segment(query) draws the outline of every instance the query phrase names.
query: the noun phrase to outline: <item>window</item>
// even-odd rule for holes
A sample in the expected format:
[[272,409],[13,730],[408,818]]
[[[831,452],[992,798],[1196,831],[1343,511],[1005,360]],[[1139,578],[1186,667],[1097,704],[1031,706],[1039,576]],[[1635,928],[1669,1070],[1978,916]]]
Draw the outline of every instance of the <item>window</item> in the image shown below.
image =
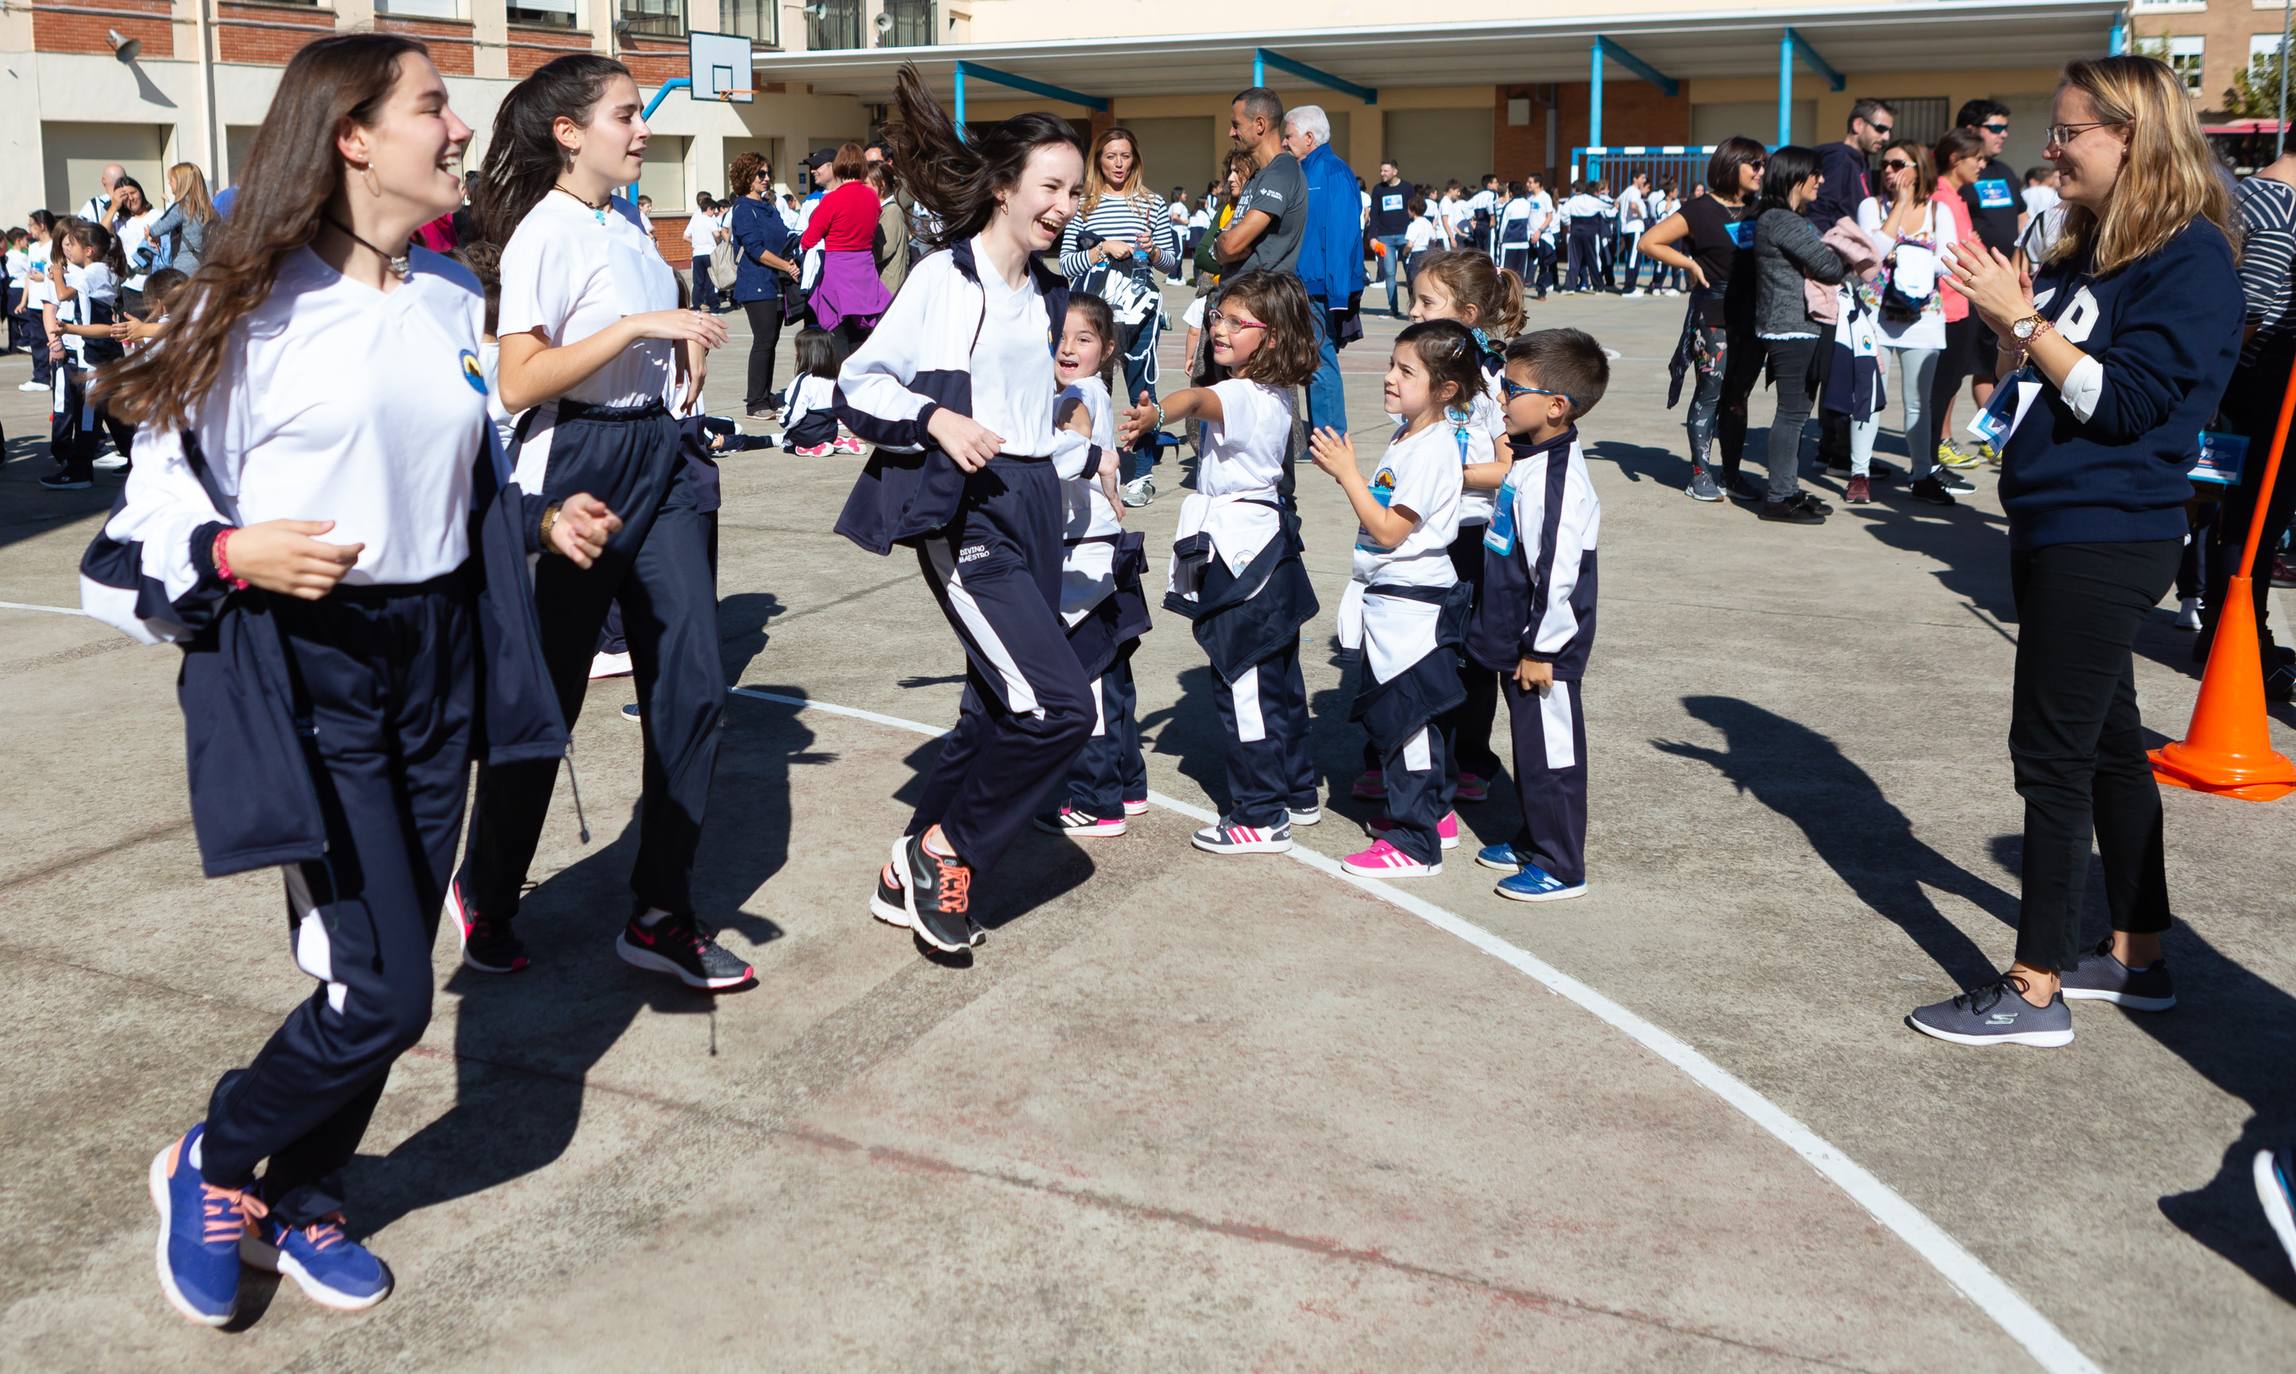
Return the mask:
[[512,24],[559,28],[573,30],[583,27],[579,9],[582,0],[513,0],[506,8],[506,19]]
[[884,0],[884,12],[891,22],[880,41],[880,46],[905,47],[932,45],[936,42],[935,23],[936,6],[930,0]]
[[462,18],[460,0],[378,0],[376,7],[378,13],[406,16],[458,20]]
[[2251,65],[2261,59],[2267,60],[2275,57],[2281,47],[2281,36],[2275,33],[2251,34],[2249,42],[2249,61]]
[[2166,60],[2182,80],[2188,95],[2196,97],[2201,94],[2204,80],[2205,37],[2190,35],[2175,35],[2167,38]]
[[776,47],[780,46],[778,23],[780,8],[779,0],[720,0],[720,22],[726,32],[749,38],[761,44]]
[[808,50],[863,48],[861,0],[811,0],[804,6]]
[[646,36],[676,38],[683,37],[687,31],[684,0],[617,0],[617,26],[625,26],[627,32]]

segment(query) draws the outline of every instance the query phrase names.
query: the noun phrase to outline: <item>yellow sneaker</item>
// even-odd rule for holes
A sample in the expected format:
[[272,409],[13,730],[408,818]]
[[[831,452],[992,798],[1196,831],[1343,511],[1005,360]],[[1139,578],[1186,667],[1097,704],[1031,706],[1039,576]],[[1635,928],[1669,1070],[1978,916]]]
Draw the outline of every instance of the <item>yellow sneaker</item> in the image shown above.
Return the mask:
[[1977,457],[1964,453],[1950,440],[1940,441],[1936,455],[1938,463],[1948,468],[1961,469],[1975,466],[1981,460]]

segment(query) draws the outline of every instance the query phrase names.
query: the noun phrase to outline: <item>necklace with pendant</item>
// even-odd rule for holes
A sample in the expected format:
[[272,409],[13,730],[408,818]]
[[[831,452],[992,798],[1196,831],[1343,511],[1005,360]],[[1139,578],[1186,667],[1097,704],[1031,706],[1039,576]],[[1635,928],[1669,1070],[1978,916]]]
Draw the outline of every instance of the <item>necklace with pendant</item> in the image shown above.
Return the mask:
[[331,216],[327,216],[325,222],[348,237],[355,243],[366,248],[387,262],[391,272],[403,282],[411,280],[410,253],[393,254],[371,243]]
[[591,211],[597,223],[601,225],[605,225],[610,197],[605,201],[593,203],[562,185],[553,185],[553,190],[567,195],[582,204]]

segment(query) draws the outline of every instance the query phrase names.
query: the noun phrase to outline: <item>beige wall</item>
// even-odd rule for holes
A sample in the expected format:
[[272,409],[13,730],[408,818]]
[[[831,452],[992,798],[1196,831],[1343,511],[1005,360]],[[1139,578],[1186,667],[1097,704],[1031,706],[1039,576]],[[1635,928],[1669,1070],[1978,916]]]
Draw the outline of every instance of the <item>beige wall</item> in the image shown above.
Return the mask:
[[[985,43],[1016,42],[1087,33],[1093,37],[1235,32],[1241,30],[1289,31],[1391,25],[1434,16],[1367,0],[1334,0],[1321,4],[1291,2],[1253,10],[1245,24],[1232,0],[1101,0],[1084,10],[1071,0],[971,0],[970,41]],[[1806,8],[1806,0],[1540,0],[1535,6],[1522,0],[1448,0],[1439,17],[1446,23],[1517,20],[1534,13],[1541,19],[1593,18],[1652,13],[1676,13],[1727,10],[1736,12]]]

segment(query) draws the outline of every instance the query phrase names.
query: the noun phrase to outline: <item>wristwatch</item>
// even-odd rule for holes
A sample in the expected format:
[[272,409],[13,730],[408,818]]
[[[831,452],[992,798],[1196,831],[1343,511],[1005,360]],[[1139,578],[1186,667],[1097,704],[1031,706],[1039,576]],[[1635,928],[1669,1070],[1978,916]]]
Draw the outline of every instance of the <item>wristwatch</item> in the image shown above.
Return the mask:
[[2042,332],[2052,327],[2052,322],[2037,312],[2012,323],[2011,332],[2019,343],[2027,345]]

